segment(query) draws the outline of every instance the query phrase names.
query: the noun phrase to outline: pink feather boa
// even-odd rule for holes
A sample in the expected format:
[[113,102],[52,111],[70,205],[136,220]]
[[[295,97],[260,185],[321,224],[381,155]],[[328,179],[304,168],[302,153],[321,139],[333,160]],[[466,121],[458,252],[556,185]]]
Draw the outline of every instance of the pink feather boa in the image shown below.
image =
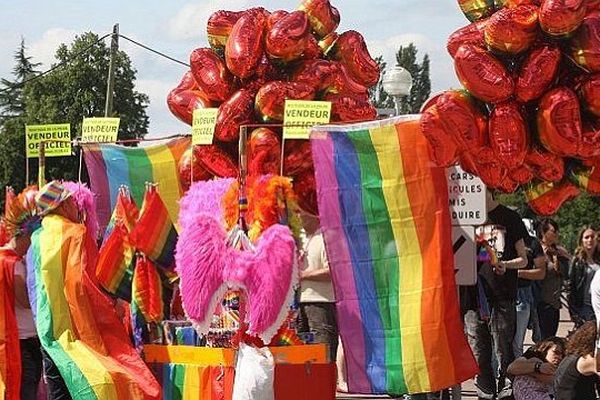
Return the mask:
[[266,229],[258,241],[254,251],[240,251],[227,246],[227,234],[214,212],[200,212],[185,216],[176,251],[176,270],[181,278],[180,287],[184,309],[188,317],[195,325],[199,333],[207,333],[215,306],[228,288],[245,289],[248,300],[246,320],[249,325],[248,334],[258,335],[265,343],[269,343],[285,319],[293,296],[293,289],[297,282],[296,249],[294,240],[289,228],[283,225],[274,225]]
[[62,183],[67,190],[72,193],[72,195],[80,211],[85,214],[85,225],[90,235],[96,240],[97,240],[99,232],[99,225],[96,210],[96,206],[94,194],[92,192],[85,183],[80,183],[69,181],[63,181]]
[[195,221],[194,215],[204,212],[212,215],[221,222],[223,221],[222,199],[224,195],[235,181],[235,179],[229,178],[223,178],[206,181],[202,181],[194,182],[190,188],[182,198],[179,203],[180,207],[179,218],[179,225],[182,229],[189,222]]

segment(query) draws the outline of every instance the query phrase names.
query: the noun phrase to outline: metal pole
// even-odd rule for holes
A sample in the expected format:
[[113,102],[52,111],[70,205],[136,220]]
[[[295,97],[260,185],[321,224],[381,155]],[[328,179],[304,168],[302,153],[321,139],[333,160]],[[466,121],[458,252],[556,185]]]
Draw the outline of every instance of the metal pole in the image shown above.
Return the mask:
[[395,95],[394,94],[393,98],[395,109],[395,116],[397,116],[401,114],[401,96]]
[[105,109],[105,117],[109,117],[112,116],[113,110],[113,102],[115,74],[115,69],[116,57],[118,49],[119,25],[118,23],[113,26],[113,32],[111,38],[110,58],[108,76],[107,83],[107,87]]
[[25,158],[26,160],[25,165],[25,172],[26,178],[25,176],[26,183],[25,181],[25,186],[28,186],[29,184],[29,158],[26,153]]
[[39,150],[38,159],[39,163],[38,168],[38,188],[42,188],[45,184],[46,183],[45,178],[45,162],[46,158],[45,153],[45,141],[41,141]]

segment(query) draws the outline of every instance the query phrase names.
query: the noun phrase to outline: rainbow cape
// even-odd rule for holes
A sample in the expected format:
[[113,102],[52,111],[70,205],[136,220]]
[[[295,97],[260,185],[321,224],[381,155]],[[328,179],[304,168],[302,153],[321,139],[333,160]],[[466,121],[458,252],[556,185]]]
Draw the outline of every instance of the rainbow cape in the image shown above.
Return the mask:
[[83,144],[84,155],[92,190],[97,196],[97,209],[101,234],[106,227],[117,200],[119,189],[123,184],[129,188],[136,203],[141,205],[144,195],[146,182],[153,182],[159,184],[159,189],[172,221],[177,221],[179,208],[178,202],[184,191],[178,179],[178,163],[185,150],[190,147],[191,141],[189,137],[172,140],[164,144],[145,147],[128,147],[111,144]]
[[430,155],[427,140],[420,132],[418,116],[346,126],[324,126],[312,131],[311,135],[321,226],[332,272],[338,311],[338,323],[345,351],[350,393],[404,394],[437,391],[468,379],[476,374],[477,366],[463,332],[455,283],[448,197],[445,169],[435,167]]
[[166,207],[158,192],[154,186],[148,186],[144,199],[139,219],[131,234],[131,239],[137,250],[143,253],[150,259],[163,268],[172,268],[174,265],[174,256],[178,235],[174,225]]
[[130,238],[130,234],[139,214],[136,206],[128,191],[124,190],[120,190],[118,197],[116,206],[106,231],[107,235],[100,250],[96,267],[96,276],[101,286],[110,293],[115,295],[120,298],[127,301],[131,301],[131,285],[132,285],[135,250]]
[[87,264],[95,262],[95,247],[85,233],[85,227],[55,215],[49,215],[44,218],[40,229],[34,232],[28,254],[28,286],[32,308],[35,313],[36,326],[42,346],[56,364],[73,398],[80,400],[131,400],[159,399],[161,394],[160,386],[131,344],[109,298],[96,287],[87,272]]
[[20,400],[21,372],[21,363],[20,346],[17,322],[15,312],[14,272],[15,264],[21,259],[13,251],[0,249],[0,399],[11,400]]

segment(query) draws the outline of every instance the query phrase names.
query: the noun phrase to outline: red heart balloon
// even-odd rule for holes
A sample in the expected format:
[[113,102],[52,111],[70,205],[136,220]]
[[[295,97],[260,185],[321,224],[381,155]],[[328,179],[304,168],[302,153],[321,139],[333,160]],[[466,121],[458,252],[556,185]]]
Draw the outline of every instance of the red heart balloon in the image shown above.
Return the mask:
[[[184,190],[187,191],[191,184],[191,176],[193,171],[193,181],[208,180],[213,176],[199,163],[198,153],[200,150],[198,146],[192,146],[184,152],[178,164],[178,171],[180,182]],[[194,156],[192,162],[192,148],[194,148]],[[194,164],[192,168],[192,163]]]
[[263,9],[250,9],[241,16],[232,28],[225,50],[225,58],[228,69],[236,76],[242,78],[247,78],[253,75],[260,60],[263,53],[263,41],[266,19]]
[[494,1],[496,9],[505,8],[513,8],[517,7],[521,5],[538,5],[539,7],[541,0],[496,0]]
[[353,79],[365,86],[370,87],[375,85],[379,81],[380,73],[380,69],[377,63],[372,58],[369,53],[364,39],[360,33],[351,30],[341,34],[335,44],[331,52],[333,58],[340,61],[345,65]]
[[219,107],[215,129],[215,134],[216,138],[224,142],[238,141],[239,136],[239,130],[241,125],[254,123],[254,93],[247,89],[241,89],[236,92],[225,102]]
[[600,72],[600,11],[595,11],[590,13],[584,18],[583,22],[571,41],[573,57],[578,64],[587,70],[593,72]]
[[536,177],[542,180],[552,182],[558,182],[563,178],[565,170],[563,158],[559,156],[536,147],[531,147],[527,155],[525,161],[526,165],[530,168],[534,175]]
[[199,88],[191,71],[189,71],[185,73],[177,87],[173,89],[173,91],[180,92],[180,91],[189,90],[199,90]]
[[198,108],[209,108],[213,106],[211,102],[202,97],[203,96],[203,92],[196,90],[188,90],[178,91],[174,89],[167,95],[167,104],[170,111],[179,119],[183,122],[189,125],[192,125],[193,115],[193,111]]
[[567,35],[575,31],[581,24],[586,13],[586,2],[583,0],[543,0],[539,12],[539,22],[542,29],[548,34],[554,36],[562,36]]
[[590,13],[594,11],[599,11],[600,9],[600,0],[588,0],[587,3],[587,12]]
[[488,17],[494,13],[495,9],[493,0],[458,0],[459,7],[469,21],[474,22]]
[[485,41],[490,48],[500,52],[514,54],[520,53],[528,49],[534,42],[537,36],[538,30],[538,7],[528,5],[524,5],[513,8],[503,8],[490,17],[485,27],[484,32]]
[[520,106],[515,101],[510,101],[504,103],[498,104],[491,113],[489,121],[489,133],[490,145],[494,153],[497,160],[507,169],[512,170],[521,166],[525,159],[529,145],[528,141],[527,124],[523,117]]
[[516,83],[515,94],[518,100],[522,102],[527,102],[537,99],[548,89],[555,79],[558,71],[561,59],[561,51],[556,47],[548,45],[544,45],[533,50],[528,54],[519,71]]
[[339,94],[327,94],[323,100],[331,102],[331,122],[349,122],[370,121],[376,119],[377,115],[377,110],[369,101],[364,99],[364,97]]
[[338,72],[340,64],[338,62],[319,59],[308,60],[301,63],[292,75],[292,80],[296,82],[303,83],[310,85],[318,92],[323,92],[328,90],[333,85],[334,79],[334,75]]
[[533,179],[534,175],[530,168],[525,165],[522,165],[514,169],[508,171],[508,175],[511,180],[515,182],[519,185],[522,185],[528,183]]
[[475,162],[477,174],[488,187],[495,189],[500,189],[504,191],[508,189],[510,193],[510,187],[512,182],[509,177],[507,181],[507,170],[496,163],[489,163],[485,164],[479,163],[476,160]]
[[428,139],[432,154],[433,161],[440,167],[446,167],[452,165],[456,162],[458,149],[456,144],[452,135],[445,130],[438,112],[437,106],[433,105],[422,113],[420,121],[421,130],[424,136]]
[[501,181],[498,187],[497,188],[503,192],[506,193],[514,193],[519,186],[519,183],[513,179],[511,177],[508,173]]
[[328,55],[329,51],[332,49],[336,42],[339,37],[339,34],[335,32],[332,32],[326,36],[319,41],[318,40],[318,45],[324,55]]
[[209,100],[217,101],[221,102],[227,100],[236,89],[232,77],[224,63],[212,49],[206,48],[198,48],[191,53],[190,58],[191,72],[197,84]]
[[580,95],[587,110],[596,116],[600,118],[600,73],[598,73],[589,77],[581,86],[580,91]]
[[330,4],[329,0],[304,0],[298,8],[298,10],[304,11],[307,15],[314,33],[319,37],[324,37],[334,31],[340,23],[340,16],[338,10]]
[[323,55],[323,53],[316,38],[312,35],[309,34],[305,49],[303,53],[301,58],[305,60],[320,59]]
[[578,196],[580,192],[578,188],[575,185],[568,181],[564,181],[560,183],[543,182],[531,185],[525,192],[528,205],[536,214],[544,216],[550,216],[556,214],[562,205],[566,202]]
[[576,95],[571,89],[564,87],[560,87],[551,90],[544,95],[541,100],[537,116],[537,124],[539,137],[541,142],[547,150],[561,156],[573,157],[577,157],[582,138],[582,123],[580,113],[580,106]]
[[514,91],[514,83],[512,78],[502,63],[482,48],[472,45],[467,44],[460,46],[455,56],[455,69],[458,77],[464,87],[476,97],[481,100],[488,102],[496,103],[506,100],[512,96]]
[[275,11],[270,13],[269,17],[267,18],[266,25],[266,31],[270,31],[274,25],[284,17],[290,14],[288,12],[284,10],[277,10]]
[[207,31],[208,41],[211,47],[216,50],[223,50],[225,47],[229,36],[234,25],[237,21],[244,13],[243,11],[239,12],[227,11],[221,10],[213,13],[209,18],[207,24]]
[[302,11],[295,11],[285,16],[281,17],[268,32],[266,36],[266,51],[271,57],[279,59],[286,62],[299,58],[306,49],[309,35],[309,24],[306,14]]
[[436,106],[445,131],[451,134],[460,150],[468,152],[476,156],[487,143],[487,119],[474,103],[473,98],[463,91],[447,91],[439,97]]
[[261,116],[263,121],[283,121],[285,102],[286,99],[302,100],[310,100],[314,99],[315,93],[314,88],[308,84],[296,82],[272,81],[261,87],[256,96],[256,102],[255,107],[257,111]]
[[284,176],[292,176],[300,174],[313,168],[312,154],[311,149],[310,142],[306,140],[288,139],[285,143],[284,172]]
[[249,175],[259,175],[272,174],[276,175],[280,174],[281,145],[278,135],[273,131],[267,128],[258,128],[251,133],[248,145],[248,169]]
[[458,30],[451,34],[447,42],[447,50],[451,57],[454,57],[460,46],[464,44],[472,44],[482,48],[485,47],[484,30],[488,19],[472,23]]
[[600,129],[585,129],[582,135],[582,139],[580,149],[578,154],[580,158],[587,159],[592,159],[600,156]]
[[210,145],[195,146],[197,150],[194,151],[194,156],[198,157],[200,166],[210,173],[212,175],[219,177],[238,177],[238,169],[237,160],[234,160],[223,151],[217,144]]
[[314,175],[314,171],[311,167],[311,169],[293,177],[293,188],[298,200],[298,204],[301,209],[311,214],[318,215],[318,211],[316,191],[316,183]]

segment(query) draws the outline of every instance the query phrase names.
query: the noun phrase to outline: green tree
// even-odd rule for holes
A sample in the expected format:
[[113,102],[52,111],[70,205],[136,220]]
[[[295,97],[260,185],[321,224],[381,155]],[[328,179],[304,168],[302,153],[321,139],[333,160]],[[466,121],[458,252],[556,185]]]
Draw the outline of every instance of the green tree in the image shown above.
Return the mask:
[[385,74],[387,66],[387,62],[383,61],[383,56],[379,56],[374,59],[380,67],[380,78],[377,84],[369,89],[369,94],[370,100],[373,105],[378,108],[394,108],[394,103],[392,97],[387,94],[383,89],[382,83],[382,79]]
[[[0,120],[0,187],[3,188],[8,185],[12,185],[18,190],[22,189],[25,179],[24,126],[26,121],[25,110],[25,102],[23,90],[23,82],[31,78],[37,73],[36,69],[40,63],[34,63],[28,54],[23,37],[20,46],[14,54],[15,65],[12,72],[13,80],[5,79],[0,79],[0,112],[2,116]],[[3,196],[0,202],[4,201]]]
[[430,62],[429,57],[426,53],[420,62],[417,61],[418,50],[414,44],[410,43],[407,47],[401,46],[396,54],[396,63],[409,71],[413,79],[413,84],[410,95],[401,103],[401,114],[415,113],[419,113],[421,107],[429,97],[431,93],[430,68]]
[[[83,117],[97,117],[104,116],[110,49],[96,34],[89,32],[76,37],[70,46],[61,43],[55,54],[56,61],[51,67],[63,64],[52,72],[26,84],[24,89],[26,122],[29,124],[70,123],[72,138],[81,137],[81,126]],[[143,138],[148,132],[148,119],[146,111],[149,101],[148,96],[135,90],[136,71],[126,53],[119,51],[116,58],[115,79],[115,94],[112,115],[120,117],[119,139],[130,139]],[[62,178],[77,179],[79,156],[51,158],[47,159],[46,175],[48,179]]]

